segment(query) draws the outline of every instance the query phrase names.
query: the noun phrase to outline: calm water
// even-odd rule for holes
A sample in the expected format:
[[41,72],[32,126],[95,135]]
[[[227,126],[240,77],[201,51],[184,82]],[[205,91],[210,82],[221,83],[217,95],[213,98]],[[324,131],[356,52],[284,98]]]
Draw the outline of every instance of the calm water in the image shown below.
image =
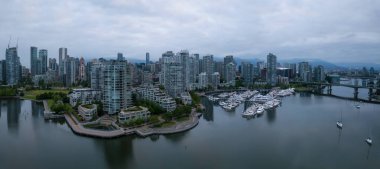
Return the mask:
[[[74,168],[91,168],[95,169],[110,168],[202,168],[237,168],[241,169],[250,168],[313,168],[317,169],[324,168],[380,168],[380,105],[367,104],[361,103],[361,109],[353,108],[354,102],[328,97],[305,94],[297,94],[283,99],[282,106],[273,111],[267,112],[261,116],[248,120],[241,117],[241,113],[245,106],[241,105],[233,112],[227,112],[203,99],[207,106],[207,111],[202,117],[198,126],[192,130],[184,133],[174,135],[143,138],[132,136],[109,140],[89,138],[74,135],[64,122],[44,121],[42,114],[42,105],[30,101],[6,100],[1,100],[0,127],[0,169],[36,168],[40,169],[51,168],[59,169]],[[342,111],[344,127],[341,131],[336,127],[336,121],[340,119],[340,111]],[[370,147],[363,140],[370,135],[374,138],[374,145]]]

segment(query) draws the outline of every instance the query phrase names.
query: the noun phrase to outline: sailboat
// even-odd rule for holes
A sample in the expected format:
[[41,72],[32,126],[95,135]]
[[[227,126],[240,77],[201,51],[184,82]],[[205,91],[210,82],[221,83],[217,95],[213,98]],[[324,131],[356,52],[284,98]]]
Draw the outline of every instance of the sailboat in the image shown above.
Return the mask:
[[340,121],[337,121],[336,123],[338,128],[341,129],[342,129],[343,125],[342,120],[342,110],[341,112],[341,116]]

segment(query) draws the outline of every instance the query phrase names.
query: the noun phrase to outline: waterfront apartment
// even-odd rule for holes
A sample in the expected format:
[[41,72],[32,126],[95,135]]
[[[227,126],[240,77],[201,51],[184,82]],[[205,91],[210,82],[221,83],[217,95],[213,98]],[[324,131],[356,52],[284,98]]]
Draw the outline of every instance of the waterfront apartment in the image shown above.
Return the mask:
[[101,100],[101,92],[102,91],[89,88],[81,88],[77,89],[73,89],[73,91],[70,95],[69,93],[70,104],[73,106],[74,106],[79,102],[83,104],[90,104],[95,102],[96,101]]
[[118,118],[119,122],[123,123],[132,121],[133,120],[140,119],[147,120],[150,116],[151,113],[149,112],[147,108],[140,106],[134,106],[129,108],[123,109],[121,110],[118,116]]
[[82,116],[85,121],[88,121],[92,119],[93,117],[97,112],[97,108],[96,104],[82,104],[84,105],[79,105],[78,108],[78,112],[80,116]]
[[147,100],[152,101],[159,104],[159,105],[167,111],[170,112],[175,110],[176,108],[176,103],[174,99],[159,89],[157,86],[151,85],[146,84],[141,86],[136,90],[140,98]]

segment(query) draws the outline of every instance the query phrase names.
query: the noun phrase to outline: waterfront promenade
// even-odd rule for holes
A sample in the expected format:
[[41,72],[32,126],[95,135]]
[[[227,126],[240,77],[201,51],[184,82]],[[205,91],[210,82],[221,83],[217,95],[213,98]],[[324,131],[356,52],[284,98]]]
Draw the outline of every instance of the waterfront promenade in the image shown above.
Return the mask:
[[74,117],[70,114],[65,114],[64,116],[67,122],[67,123],[74,133],[81,135],[93,137],[104,138],[112,138],[124,136],[134,134],[144,137],[151,135],[160,134],[172,134],[186,131],[196,126],[199,122],[199,118],[197,113],[193,110],[188,120],[181,122],[176,122],[176,124],[172,126],[168,127],[160,128],[152,128],[148,126],[144,126],[132,129],[125,129],[118,127],[115,130],[107,131],[93,129],[85,128],[82,123],[81,123]]

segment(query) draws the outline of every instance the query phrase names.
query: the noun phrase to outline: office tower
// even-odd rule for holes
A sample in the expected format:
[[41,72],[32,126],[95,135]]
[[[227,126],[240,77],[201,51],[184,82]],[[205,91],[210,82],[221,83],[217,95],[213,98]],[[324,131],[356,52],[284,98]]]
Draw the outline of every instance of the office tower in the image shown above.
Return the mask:
[[111,115],[119,113],[123,109],[124,109],[132,105],[131,94],[131,83],[130,74],[127,61],[122,61],[110,60],[102,63],[102,80],[104,85],[102,89],[103,96],[103,110]]
[[40,67],[38,69],[39,74],[45,74],[47,70],[47,65],[48,55],[48,51],[46,49],[42,49],[40,50],[39,51],[39,57],[38,59],[40,63],[39,65]]
[[225,66],[225,79],[226,83],[233,86],[235,85],[236,71],[236,65],[232,62],[228,62]]
[[267,56],[267,66],[266,79],[268,84],[274,86],[276,85],[277,79],[276,71],[277,65],[277,58],[274,54],[270,53]]
[[150,55],[148,51],[146,54],[146,64],[147,66],[150,62]]
[[248,62],[242,62],[241,65],[241,77],[243,78],[244,82],[245,85],[248,86],[253,84],[253,64],[252,64]]
[[86,81],[86,68],[85,61],[83,57],[81,57],[79,61],[79,80],[82,81]]
[[299,74],[298,72],[300,80],[304,82],[309,82],[311,78],[311,74],[310,67],[308,63],[309,62],[300,62],[299,65],[299,69],[298,67]]
[[31,47],[30,52],[30,57],[31,75],[33,76],[38,74],[37,71],[37,63],[38,59],[37,54],[39,53],[37,53],[38,51],[37,47]]

